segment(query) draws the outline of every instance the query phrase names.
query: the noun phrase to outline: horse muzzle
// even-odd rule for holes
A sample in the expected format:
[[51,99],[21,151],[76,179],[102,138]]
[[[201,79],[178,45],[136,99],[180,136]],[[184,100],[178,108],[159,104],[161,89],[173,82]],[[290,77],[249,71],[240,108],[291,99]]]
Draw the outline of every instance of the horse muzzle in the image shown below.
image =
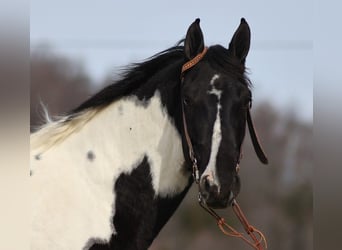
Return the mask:
[[236,198],[240,190],[240,181],[238,176],[237,175],[233,177],[233,182],[229,191],[224,194],[223,193],[221,189],[211,178],[207,176],[203,176],[200,181],[200,193],[201,197],[208,207],[210,207],[216,209],[225,208],[229,205],[230,206],[235,198]]

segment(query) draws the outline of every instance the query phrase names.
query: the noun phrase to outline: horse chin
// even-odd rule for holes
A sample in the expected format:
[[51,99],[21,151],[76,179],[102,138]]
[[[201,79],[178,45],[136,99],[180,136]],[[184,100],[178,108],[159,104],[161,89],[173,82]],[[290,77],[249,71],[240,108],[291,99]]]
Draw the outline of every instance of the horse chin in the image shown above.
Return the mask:
[[234,194],[231,190],[229,193],[229,196],[227,198],[219,199],[210,199],[210,198],[205,200],[207,206],[213,209],[222,209],[227,208],[227,207],[232,205],[233,201],[235,198]]
[[227,208],[228,204],[228,200],[218,200],[212,201],[208,200],[210,201],[206,201],[206,205],[211,208],[214,209],[222,209]]

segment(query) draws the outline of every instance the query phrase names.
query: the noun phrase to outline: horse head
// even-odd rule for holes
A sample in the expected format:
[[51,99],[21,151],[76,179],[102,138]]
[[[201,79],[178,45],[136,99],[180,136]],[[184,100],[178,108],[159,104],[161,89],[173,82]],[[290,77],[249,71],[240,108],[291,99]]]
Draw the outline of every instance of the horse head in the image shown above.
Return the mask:
[[189,26],[184,43],[184,56],[188,62],[183,66],[181,91],[184,128],[183,139],[183,149],[189,164],[193,164],[198,172],[198,177],[200,195],[207,205],[213,208],[226,208],[240,192],[240,180],[238,172],[241,153],[241,147],[245,136],[246,120],[251,132],[252,140],[259,158],[266,164],[267,160],[257,140],[250,117],[249,109],[251,105],[252,95],[250,89],[250,83],[245,74],[245,63],[250,45],[250,30],[246,21],[242,19],[227,48],[217,45],[206,48],[204,44],[203,34],[199,25],[199,18]]

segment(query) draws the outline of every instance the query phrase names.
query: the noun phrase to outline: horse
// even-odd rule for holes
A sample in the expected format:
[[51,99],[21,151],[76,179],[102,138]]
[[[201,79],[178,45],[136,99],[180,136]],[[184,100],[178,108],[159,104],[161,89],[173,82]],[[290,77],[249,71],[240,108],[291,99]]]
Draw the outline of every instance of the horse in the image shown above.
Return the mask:
[[205,46],[199,18],[188,27],[185,38],[180,43],[128,68],[116,82],[108,86],[65,115],[55,120],[51,119],[31,135],[30,176],[32,191],[31,250],[59,250],[63,249],[96,250],[108,249],[123,250],[146,250],[175,211],[194,182],[199,184],[199,193],[206,205],[212,208],[226,208],[239,193],[241,184],[238,172],[241,150],[247,123],[256,152],[262,162],[267,163],[267,159],[260,146],[254,130],[249,109],[252,101],[251,83],[246,74],[245,62],[250,46],[250,27],[243,17],[227,48],[221,45]]

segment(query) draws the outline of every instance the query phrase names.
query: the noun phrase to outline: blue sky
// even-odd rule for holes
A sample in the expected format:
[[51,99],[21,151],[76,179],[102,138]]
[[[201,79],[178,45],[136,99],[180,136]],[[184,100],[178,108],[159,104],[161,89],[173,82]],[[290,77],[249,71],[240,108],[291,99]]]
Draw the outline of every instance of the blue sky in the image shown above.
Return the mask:
[[294,0],[284,1],[261,0],[257,1],[223,1],[218,0],[206,1],[134,1],[130,0],[124,1],[71,1],[61,0],[57,1],[31,0],[30,29],[31,48],[36,49],[40,43],[49,43],[56,52],[60,52],[83,62],[86,69],[96,81],[100,81],[110,74],[115,74],[120,67],[132,62],[139,61],[173,45],[184,36],[189,25],[197,17],[201,18],[201,25],[207,45],[217,44],[228,45],[232,35],[239,23],[241,17],[245,17],[251,27],[252,37],[251,49],[247,59],[247,65],[250,70],[250,77],[254,85],[254,99],[256,103],[266,100],[271,101],[273,105],[284,110],[292,110],[301,120],[312,122],[313,112],[313,2],[306,0],[298,1]]

